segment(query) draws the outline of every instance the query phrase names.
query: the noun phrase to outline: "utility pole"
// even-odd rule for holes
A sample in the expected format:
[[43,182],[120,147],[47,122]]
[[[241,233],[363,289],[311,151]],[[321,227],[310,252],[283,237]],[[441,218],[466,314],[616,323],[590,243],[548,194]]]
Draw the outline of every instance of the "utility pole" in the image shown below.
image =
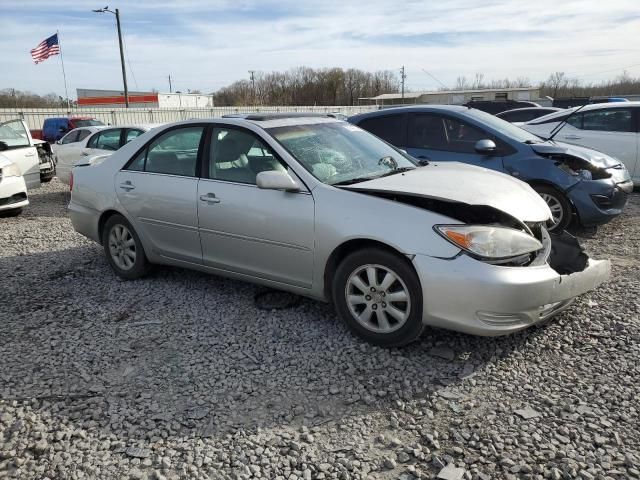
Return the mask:
[[252,84],[252,92],[253,100],[254,108],[256,104],[256,100],[255,81],[255,71],[253,70],[249,70],[251,71],[248,71],[250,75],[250,79]]
[[93,12],[100,13],[104,13],[106,12],[114,14],[116,18],[117,29],[119,44],[120,56],[122,73],[124,89],[124,94],[125,104],[126,108],[129,108],[129,99],[127,83],[126,72],[124,57],[123,43],[121,29],[120,18],[119,13],[119,9],[116,8],[115,11],[109,10],[108,6],[101,9],[93,10]]
[[405,81],[406,77],[405,71],[405,67],[403,65],[400,70],[401,76],[401,89],[402,103],[404,104]]
[[169,75],[168,78],[169,84],[169,88],[171,94],[172,92],[172,86],[171,75]]

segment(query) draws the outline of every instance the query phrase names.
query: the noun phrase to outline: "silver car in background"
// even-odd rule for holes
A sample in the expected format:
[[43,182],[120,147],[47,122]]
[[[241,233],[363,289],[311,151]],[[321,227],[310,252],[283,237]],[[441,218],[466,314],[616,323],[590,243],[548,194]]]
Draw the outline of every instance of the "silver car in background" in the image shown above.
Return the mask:
[[75,230],[102,244],[115,274],[131,280],[146,275],[152,263],[179,266],[250,281],[335,304],[337,312],[354,333],[373,343],[386,346],[403,345],[418,338],[426,324],[481,335],[504,335],[543,321],[566,308],[576,296],[594,288],[609,277],[610,262],[590,259],[568,233],[549,234],[545,227],[551,216],[546,203],[527,184],[498,172],[454,162],[418,164],[416,160],[356,126],[327,116],[267,114],[232,118],[188,121],[167,125],[141,135],[97,165],[75,168],[69,211]]

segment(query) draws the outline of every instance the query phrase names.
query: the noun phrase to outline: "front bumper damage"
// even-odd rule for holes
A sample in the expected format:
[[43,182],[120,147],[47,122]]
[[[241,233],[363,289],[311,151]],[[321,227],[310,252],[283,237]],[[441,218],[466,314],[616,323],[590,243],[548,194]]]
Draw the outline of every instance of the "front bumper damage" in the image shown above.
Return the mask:
[[462,254],[450,259],[442,259],[416,254],[413,261],[421,281],[423,292],[423,319],[426,324],[476,335],[491,336],[508,334],[545,321],[568,307],[576,297],[594,289],[608,279],[610,274],[610,261],[589,259],[571,234],[552,235],[550,256],[545,264],[515,267],[491,265]]

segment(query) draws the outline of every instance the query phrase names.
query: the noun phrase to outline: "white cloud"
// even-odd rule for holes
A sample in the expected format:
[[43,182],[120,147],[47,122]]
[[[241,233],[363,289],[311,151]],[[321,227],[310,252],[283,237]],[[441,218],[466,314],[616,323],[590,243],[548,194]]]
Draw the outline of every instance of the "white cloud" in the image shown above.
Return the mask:
[[[355,67],[370,70],[407,68],[409,88],[437,88],[435,82],[421,71],[422,67],[450,85],[458,75],[472,76],[477,72],[485,73],[485,79],[525,76],[538,81],[557,69],[578,76],[640,63],[636,39],[640,20],[637,11],[637,0],[586,0],[574,1],[540,0],[536,2],[463,0],[442,2],[370,0],[366,1],[328,0],[293,1],[170,0],[142,1],[120,3],[129,59],[140,89],[167,88],[167,74],[174,76],[176,88],[210,91],[248,75],[246,70],[275,71],[303,65],[317,67]],[[0,29],[3,33],[0,52],[4,67],[0,73],[0,88],[12,87],[44,93],[51,91],[63,92],[59,61],[56,57],[36,66],[31,61],[28,51],[58,27],[60,31],[68,76],[73,94],[76,88],[120,88],[121,83],[117,42],[113,17],[87,12],[109,2],[102,0],[94,2],[63,0],[57,2],[4,0],[0,6]],[[590,81],[615,76],[616,71],[584,77]],[[629,72],[640,75],[640,67],[633,67]],[[129,77],[130,89],[136,85]]]

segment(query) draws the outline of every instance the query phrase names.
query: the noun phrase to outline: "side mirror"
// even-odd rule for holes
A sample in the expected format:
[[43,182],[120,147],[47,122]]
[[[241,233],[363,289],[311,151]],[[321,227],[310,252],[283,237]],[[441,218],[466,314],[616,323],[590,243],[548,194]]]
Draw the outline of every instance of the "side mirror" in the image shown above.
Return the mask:
[[59,145],[63,144],[62,143],[62,140],[60,139],[61,140],[57,140],[55,143]]
[[288,173],[279,171],[272,170],[270,171],[264,171],[257,174],[256,181],[258,188],[273,190],[282,190],[290,192],[297,192],[301,190],[300,186]]
[[497,151],[497,147],[494,141],[489,139],[483,139],[477,141],[474,146],[475,151],[480,154],[489,155],[494,153]]

